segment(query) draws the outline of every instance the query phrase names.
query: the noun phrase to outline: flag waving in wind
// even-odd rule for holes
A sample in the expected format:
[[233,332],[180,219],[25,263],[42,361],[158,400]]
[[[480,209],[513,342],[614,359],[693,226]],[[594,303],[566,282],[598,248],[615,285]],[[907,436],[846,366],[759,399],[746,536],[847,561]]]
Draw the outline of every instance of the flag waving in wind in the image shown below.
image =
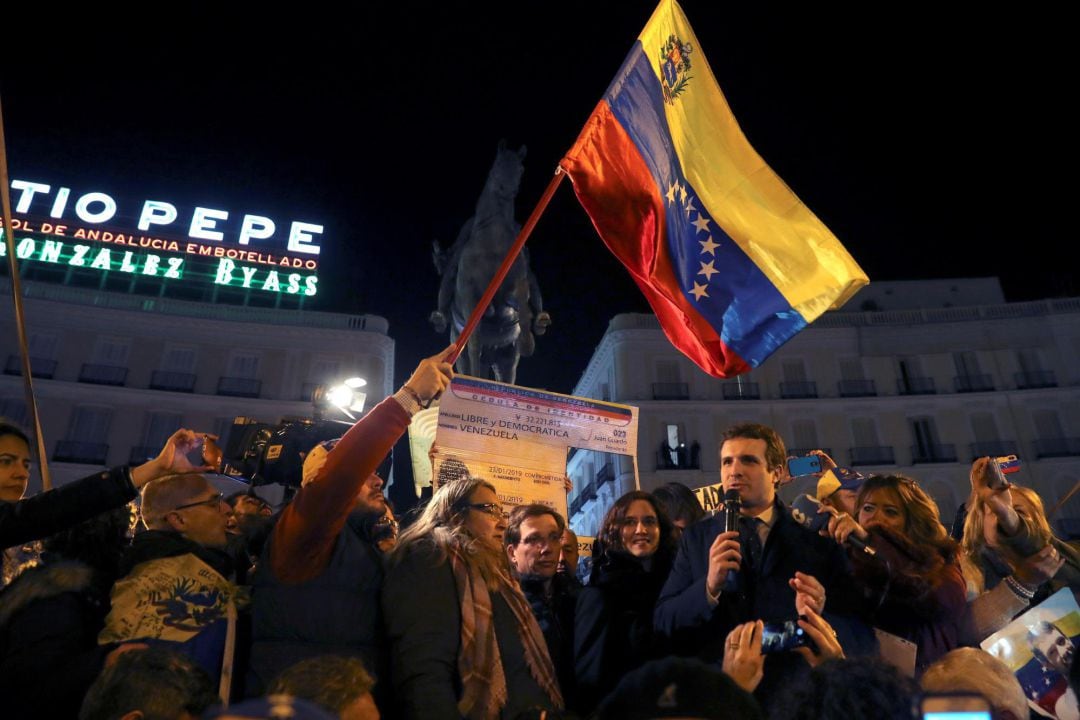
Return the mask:
[[732,377],[760,364],[775,350],[829,308],[841,306],[869,279],[841,244],[756,153],[740,130],[679,5],[673,0],[662,0],[574,145],[561,163],[605,244],[628,269],[650,303],[670,341],[705,371],[717,377]]

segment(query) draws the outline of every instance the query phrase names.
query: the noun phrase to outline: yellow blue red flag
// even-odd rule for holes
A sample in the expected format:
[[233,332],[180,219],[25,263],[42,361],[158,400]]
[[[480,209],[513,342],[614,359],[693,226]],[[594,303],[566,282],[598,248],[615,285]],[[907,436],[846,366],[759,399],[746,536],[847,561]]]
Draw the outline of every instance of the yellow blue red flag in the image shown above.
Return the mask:
[[675,0],[662,0],[574,145],[561,163],[605,244],[628,269],[650,303],[670,341],[700,367],[718,378],[736,375],[754,367],[828,309],[840,307],[869,279],[829,229],[803,204],[752,148],[735,120],[685,16]]

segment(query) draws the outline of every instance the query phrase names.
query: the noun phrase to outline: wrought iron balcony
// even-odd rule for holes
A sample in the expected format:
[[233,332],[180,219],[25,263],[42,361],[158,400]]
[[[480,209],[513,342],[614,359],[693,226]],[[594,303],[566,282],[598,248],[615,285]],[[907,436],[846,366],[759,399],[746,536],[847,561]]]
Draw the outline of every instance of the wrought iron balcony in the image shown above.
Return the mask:
[[583,487],[579,497],[583,503],[589,500],[594,500],[597,496],[597,488],[595,484],[590,482]]
[[760,400],[759,384],[755,382],[723,382],[722,387],[723,400]]
[[1080,456],[1080,438],[1070,437],[1062,437],[1060,438],[1050,438],[1036,439],[1033,441],[1036,457],[1043,458]]
[[572,500],[570,506],[570,515],[573,516],[580,512],[581,508],[583,504],[583,498],[579,495]]
[[196,380],[196,374],[166,371],[153,371],[151,376],[150,389],[178,392],[193,393]]
[[954,377],[954,387],[957,393],[982,392],[989,392],[995,389],[992,376],[988,374],[978,374],[974,375],[963,375]]
[[780,382],[780,389],[781,398],[786,399],[806,399],[818,397],[816,382],[810,381],[799,381],[797,382]]
[[[32,378],[53,379],[57,365],[57,361],[53,359],[30,357],[31,371]],[[4,373],[10,375],[21,375],[22,371],[21,356],[17,354],[8,355],[5,365]]]
[[842,380],[838,382],[838,393],[840,397],[869,397],[878,395],[877,394],[874,380]]
[[261,381],[257,379],[246,378],[228,377],[222,376],[219,380],[217,391],[217,395],[250,398],[258,398],[261,390]]
[[799,457],[809,455],[814,450],[820,450],[831,458],[833,457],[833,453],[832,448],[822,447],[814,447],[812,448],[787,448],[787,453],[789,457]]
[[912,464],[945,463],[957,462],[957,457],[955,444],[939,444],[923,446],[911,446]]
[[654,400],[689,400],[689,391],[687,383],[652,383],[652,392]]
[[850,448],[851,462],[851,466],[870,465],[895,465],[895,458],[894,449],[890,446],[862,446]]
[[897,381],[898,394],[903,395],[914,395],[937,394],[933,377],[908,377],[907,379],[899,378]]
[[91,364],[87,363],[82,365],[78,381],[84,383],[115,386],[122,386],[125,384],[128,368],[119,366],[96,364]]
[[975,442],[970,444],[971,453],[973,458],[988,457],[995,457],[1018,454],[1017,444],[1012,441],[995,440],[991,441]]
[[1018,372],[1014,374],[1014,377],[1017,389],[1032,389],[1057,387],[1055,375],[1053,371],[1033,371],[1031,372]]
[[58,442],[52,460],[58,462],[66,462],[97,465],[105,465],[108,452],[109,444],[78,441],[63,440]]
[[601,487],[606,483],[614,481],[615,477],[612,465],[610,464],[604,464],[596,474],[595,483],[597,488]]

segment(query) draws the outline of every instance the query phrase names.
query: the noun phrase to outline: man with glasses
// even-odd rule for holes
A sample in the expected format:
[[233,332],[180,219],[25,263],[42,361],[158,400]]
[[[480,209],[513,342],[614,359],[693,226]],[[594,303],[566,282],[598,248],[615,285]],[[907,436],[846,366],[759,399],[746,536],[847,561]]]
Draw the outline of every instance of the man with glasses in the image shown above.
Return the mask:
[[225,552],[228,528],[233,521],[229,506],[205,477],[197,472],[165,476],[151,482],[142,489],[141,515],[147,530],[137,534],[121,565],[121,577],[112,590],[111,609],[99,638],[99,644],[145,642],[155,644],[167,644],[190,656],[216,680],[231,666],[231,658],[226,651],[226,639],[240,599],[232,581],[234,569],[230,556]]
[[571,577],[557,572],[565,523],[562,517],[550,507],[540,504],[517,506],[510,514],[504,537],[510,564],[545,638],[549,654],[554,664],[563,696],[568,708],[573,709],[575,701],[573,651],[574,612],[580,587]]
[[449,349],[422,361],[400,391],[378,404],[337,441],[314,448],[304,464],[304,484],[278,518],[254,575],[253,642],[247,695],[261,694],[278,674],[301,660],[328,654],[360,658],[379,681],[375,694],[380,707],[384,706],[389,653],[383,640],[380,595],[384,577],[383,559],[370,532],[376,519],[385,515],[388,506],[383,491],[388,453],[407,428],[413,414],[447,388],[454,372],[444,358]]

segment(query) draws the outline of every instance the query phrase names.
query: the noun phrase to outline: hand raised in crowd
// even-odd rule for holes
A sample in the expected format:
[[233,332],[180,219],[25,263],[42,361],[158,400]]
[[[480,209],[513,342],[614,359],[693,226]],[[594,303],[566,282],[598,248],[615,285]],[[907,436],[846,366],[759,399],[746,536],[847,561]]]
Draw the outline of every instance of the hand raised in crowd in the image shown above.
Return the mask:
[[826,472],[837,467],[837,465],[833,459],[822,450],[816,449],[809,452],[809,454],[820,458],[820,462],[821,472],[814,473],[813,476],[820,479],[821,476]]
[[568,476],[564,476],[564,486],[565,492],[568,496],[573,490],[573,483],[572,479]]
[[811,667],[815,667],[823,662],[832,659],[844,659],[843,649],[838,640],[836,632],[822,616],[812,610],[805,612],[800,612],[799,627],[803,629],[814,643],[816,650],[806,647],[795,648],[800,653]]
[[176,474],[206,472],[215,470],[214,466],[207,464],[195,465],[187,458],[189,454],[208,440],[217,440],[217,436],[182,428],[176,431],[167,441],[158,456],[144,464],[132,468],[131,475],[134,486],[139,489],[154,479],[168,475]]
[[1053,545],[1049,544],[1038,552],[1014,564],[1014,578],[1030,588],[1035,588],[1053,578],[1064,564],[1065,560]]
[[1007,535],[1014,535],[1019,529],[1020,519],[1014,507],[1009,483],[1002,472],[997,462],[988,457],[980,457],[973,462],[970,473],[970,479],[973,493],[995,513],[1000,529]]
[[762,654],[763,621],[757,620],[736,626],[727,636],[725,646],[722,670],[743,689],[749,693],[753,692],[762,679],[763,675],[764,658]]
[[739,541],[739,533],[734,531],[720,533],[716,538],[709,549],[709,561],[706,582],[706,589],[710,596],[715,597],[719,595],[729,570],[738,570],[741,563],[741,549]]
[[425,406],[438,396],[447,388],[454,376],[453,369],[447,358],[454,349],[453,344],[442,351],[421,361],[403,387],[414,396],[416,400]]
[[794,577],[789,580],[789,586],[796,592],[795,601],[796,609],[799,615],[807,614],[807,609],[819,614],[824,611],[826,596],[825,588],[817,579],[810,575],[797,571]]

